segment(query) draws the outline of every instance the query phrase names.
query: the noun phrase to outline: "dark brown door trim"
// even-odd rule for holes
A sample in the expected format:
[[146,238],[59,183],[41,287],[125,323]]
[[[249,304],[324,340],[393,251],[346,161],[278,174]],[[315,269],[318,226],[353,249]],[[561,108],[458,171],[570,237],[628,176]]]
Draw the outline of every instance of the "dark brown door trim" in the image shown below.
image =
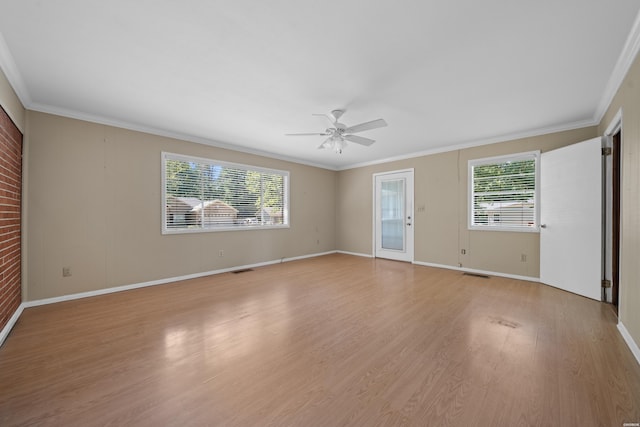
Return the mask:
[[612,303],[617,314],[618,311],[619,293],[619,274],[620,252],[620,221],[621,211],[620,212],[621,187],[621,128],[612,136],[612,228]]

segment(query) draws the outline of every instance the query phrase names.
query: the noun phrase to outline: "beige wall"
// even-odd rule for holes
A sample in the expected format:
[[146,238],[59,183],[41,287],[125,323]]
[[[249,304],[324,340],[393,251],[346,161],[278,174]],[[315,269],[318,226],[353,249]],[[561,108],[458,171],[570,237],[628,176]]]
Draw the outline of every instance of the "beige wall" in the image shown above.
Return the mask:
[[[27,111],[28,172],[27,203],[26,301],[180,276],[231,267],[335,250],[335,188],[336,172],[258,156],[40,113]],[[161,235],[161,151],[191,155],[290,171],[290,229],[219,232],[173,235]],[[73,276],[62,278],[62,266],[71,266]],[[224,249],[224,258],[217,256],[220,249]]]
[[[334,250],[372,254],[372,173],[415,167],[415,204],[417,208],[415,215],[415,261],[477,269],[531,277],[539,276],[539,239],[536,233],[480,232],[467,230],[467,163],[469,159],[540,149],[545,151],[601,135],[619,109],[623,108],[622,256],[621,263],[620,319],[636,342],[640,342],[640,196],[640,65],[637,59],[598,128],[587,128],[336,172],[252,155],[34,112],[26,112],[4,75],[0,71],[0,103],[25,134],[25,193],[24,206],[28,206],[23,287],[26,301],[177,276],[288,257]],[[168,151],[291,171],[291,228],[284,230],[243,231],[162,236],[160,232],[160,151]],[[72,277],[62,278],[62,266],[72,267]],[[225,258],[215,257],[219,249],[225,249]],[[521,254],[527,255],[527,262],[520,262]]]
[[25,125],[25,111],[24,107],[1,69],[0,70],[0,104],[4,109],[17,127],[24,135]]
[[[415,169],[415,261],[457,267],[461,265],[468,268],[520,276],[539,277],[539,235],[535,233],[472,231],[467,230],[467,160],[535,150],[547,151],[598,136],[596,126],[581,129],[499,143],[343,171],[338,172],[337,217],[337,249],[343,251],[366,254],[372,254],[372,211],[373,185],[372,174],[382,172],[411,168]],[[522,254],[526,255],[526,262],[521,261]],[[461,249],[466,249],[466,255],[461,255]]]
[[621,237],[620,283],[619,304],[619,319],[623,324],[638,346],[640,346],[640,262],[640,195],[640,61],[637,57],[633,64],[604,117],[599,128],[599,133],[604,133],[618,111],[622,108],[622,138]]

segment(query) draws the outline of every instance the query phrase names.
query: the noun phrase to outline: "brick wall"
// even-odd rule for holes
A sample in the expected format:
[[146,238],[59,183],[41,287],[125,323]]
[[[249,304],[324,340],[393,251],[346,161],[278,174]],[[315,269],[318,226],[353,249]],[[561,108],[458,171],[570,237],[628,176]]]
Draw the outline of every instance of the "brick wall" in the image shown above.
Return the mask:
[[21,228],[22,146],[22,135],[4,110],[0,106],[0,331],[4,328],[8,321],[17,309],[21,302]]

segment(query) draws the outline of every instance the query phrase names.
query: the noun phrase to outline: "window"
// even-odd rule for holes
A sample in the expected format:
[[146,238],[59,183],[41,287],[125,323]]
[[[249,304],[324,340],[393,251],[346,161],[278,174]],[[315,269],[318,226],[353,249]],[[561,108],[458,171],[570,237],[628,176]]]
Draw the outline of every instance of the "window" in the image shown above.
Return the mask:
[[168,153],[162,153],[163,181],[163,233],[180,233],[189,232],[288,227],[288,188],[289,172],[274,170]]
[[526,231],[538,231],[538,184],[537,186],[539,152],[528,152],[514,155],[474,160],[469,160],[469,228],[484,230]]

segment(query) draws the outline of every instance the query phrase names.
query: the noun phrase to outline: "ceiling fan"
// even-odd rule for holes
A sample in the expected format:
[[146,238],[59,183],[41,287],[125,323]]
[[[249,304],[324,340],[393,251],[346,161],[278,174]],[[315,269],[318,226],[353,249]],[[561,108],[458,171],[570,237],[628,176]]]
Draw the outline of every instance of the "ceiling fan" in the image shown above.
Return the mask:
[[346,141],[353,142],[361,145],[368,146],[373,144],[375,140],[359,136],[352,134],[364,131],[388,126],[384,119],[378,119],[371,121],[348,127],[342,123],[337,122],[346,110],[337,109],[330,112],[330,115],[322,114],[312,114],[315,116],[322,116],[327,118],[332,126],[319,133],[304,133],[284,134],[287,136],[329,136],[317,149],[333,149],[340,155],[346,146]]

